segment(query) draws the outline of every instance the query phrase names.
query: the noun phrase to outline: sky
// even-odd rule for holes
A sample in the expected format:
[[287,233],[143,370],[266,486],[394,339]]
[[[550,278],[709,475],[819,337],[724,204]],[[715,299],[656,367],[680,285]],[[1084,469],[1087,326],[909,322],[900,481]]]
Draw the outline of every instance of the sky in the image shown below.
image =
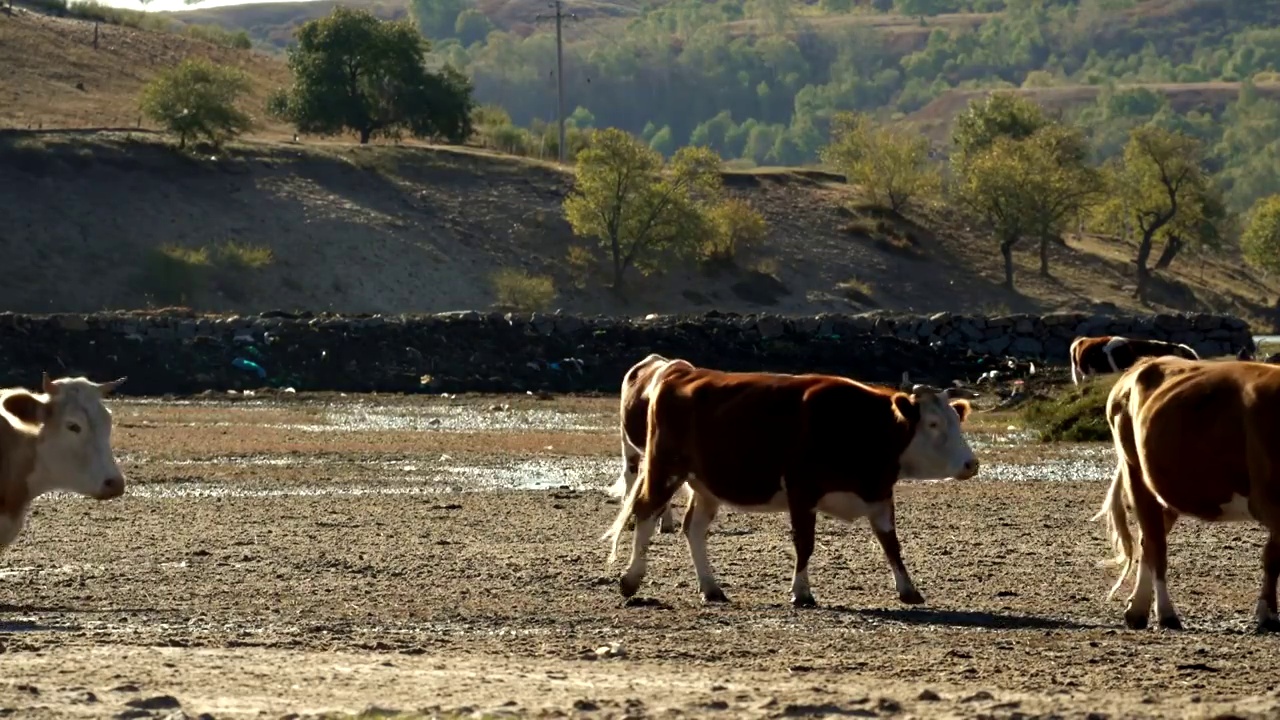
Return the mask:
[[311,0],[203,0],[195,5],[188,5],[182,0],[152,0],[148,3],[143,4],[137,0],[98,0],[101,4],[121,8],[159,12],[218,7],[234,5],[255,4],[259,2],[306,2]]

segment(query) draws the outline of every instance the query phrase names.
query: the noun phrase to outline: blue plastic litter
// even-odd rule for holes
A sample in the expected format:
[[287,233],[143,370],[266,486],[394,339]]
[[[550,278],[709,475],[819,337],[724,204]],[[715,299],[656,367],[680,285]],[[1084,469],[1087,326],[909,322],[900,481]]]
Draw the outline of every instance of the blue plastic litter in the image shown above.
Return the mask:
[[260,379],[265,379],[267,374],[265,370],[261,366],[254,362],[241,357],[237,357],[232,361],[232,365],[239,369],[255,372]]

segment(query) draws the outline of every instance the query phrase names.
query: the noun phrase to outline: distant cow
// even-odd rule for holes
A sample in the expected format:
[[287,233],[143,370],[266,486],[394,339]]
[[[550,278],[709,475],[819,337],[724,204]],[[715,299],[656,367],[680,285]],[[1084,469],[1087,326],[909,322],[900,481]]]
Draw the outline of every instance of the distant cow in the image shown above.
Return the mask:
[[619,538],[629,518],[636,518],[632,555],[619,587],[624,597],[632,596],[638,589],[646,569],[646,556],[657,516],[677,489],[687,483],[692,492],[682,523],[704,602],[727,602],[706,555],[706,534],[721,504],[750,512],[789,513],[796,555],[790,602],[797,606],[815,606],[806,571],[814,546],[817,511],[847,521],[867,517],[892,569],[899,599],[913,605],[924,601],[904,566],[895,527],[893,489],[899,478],[971,478],[978,473],[978,461],[962,434],[961,424],[971,407],[962,397],[977,397],[973,392],[952,387],[942,391],[918,385],[910,394],[834,376],[725,372],[673,363],[659,369],[650,383],[646,446],[642,470],[603,539],[612,540],[610,563],[616,558]]
[[1259,359],[1256,354],[1248,348],[1242,348],[1236,354],[1237,360],[1248,361],[1257,361],[1272,364],[1280,364],[1280,353],[1273,353]]
[[1154,340],[1124,338],[1120,336],[1109,336],[1089,337],[1081,336],[1074,340],[1069,348],[1073,383],[1079,385],[1088,375],[1118,373],[1132,366],[1140,357],[1163,356],[1170,355],[1193,360],[1199,359],[1197,353],[1187,345]]
[[125,377],[99,385],[81,377],[52,380],[46,375],[42,378],[43,392],[38,394],[19,388],[0,390],[0,550],[13,543],[24,525],[30,504],[36,497],[54,490],[70,491],[102,500],[118,497],[125,491],[125,480],[111,448],[112,417],[102,400],[124,383]]
[[[1258,630],[1278,631],[1276,587],[1280,569],[1280,445],[1280,366],[1238,361],[1196,362],[1170,356],[1144,360],[1122,374],[1108,395],[1106,412],[1119,462],[1105,501],[1094,519],[1104,518],[1121,572],[1108,597],[1113,597],[1137,562],[1136,581],[1124,612],[1124,624],[1133,630],[1147,627],[1153,593],[1160,626],[1179,630],[1182,625],[1166,585],[1167,534],[1180,514],[1211,522],[1257,521],[1270,531],[1262,556],[1264,577],[1255,610]],[[1141,549],[1137,555],[1127,521],[1126,498],[1138,520]]]
[[[624,375],[621,388],[620,409],[620,426],[623,466],[621,474],[609,491],[611,495],[622,498],[626,496],[637,476],[646,441],[650,383],[658,369],[677,364],[693,368],[689,362],[679,359],[671,360],[657,354],[650,354],[631,367]],[[661,510],[659,532],[665,533],[674,532],[675,524],[669,503]]]

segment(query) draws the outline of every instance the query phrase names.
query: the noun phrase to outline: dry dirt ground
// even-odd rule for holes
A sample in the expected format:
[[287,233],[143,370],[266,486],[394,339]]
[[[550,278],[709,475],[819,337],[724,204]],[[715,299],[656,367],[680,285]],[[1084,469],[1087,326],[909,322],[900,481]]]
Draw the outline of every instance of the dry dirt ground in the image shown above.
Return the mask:
[[18,542],[0,560],[0,715],[24,718],[208,716],[223,718],[354,713],[366,709],[517,716],[630,717],[1207,717],[1222,711],[1261,716],[1280,712],[1275,670],[1276,639],[1249,633],[1262,535],[1255,527],[1183,523],[1173,534],[1170,583],[1188,630],[1123,631],[1120,601],[1105,600],[1114,572],[1097,566],[1107,549],[1099,527],[1087,521],[1102,497],[1111,459],[1107,447],[1028,446],[999,414],[976,414],[970,436],[987,464],[980,480],[904,485],[899,492],[899,529],[909,567],[927,600],[924,606],[902,606],[869,528],[821,520],[812,576],[820,608],[799,612],[786,604],[791,553],[785,518],[728,512],[713,527],[709,550],[733,604],[703,608],[681,535],[659,536],[639,604],[623,604],[600,536],[618,507],[603,491],[617,471],[614,399],[331,397],[231,400],[114,402],[117,447],[132,484],[124,498],[105,503],[67,497],[42,497]]

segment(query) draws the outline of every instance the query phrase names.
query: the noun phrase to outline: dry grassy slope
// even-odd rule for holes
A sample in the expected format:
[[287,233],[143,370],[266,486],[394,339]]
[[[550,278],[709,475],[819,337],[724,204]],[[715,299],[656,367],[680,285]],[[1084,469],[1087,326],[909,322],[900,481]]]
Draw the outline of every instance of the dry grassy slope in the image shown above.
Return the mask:
[[[144,306],[149,300],[135,283],[146,253],[166,242],[193,247],[230,239],[270,246],[278,260],[271,268],[245,277],[242,296],[211,294],[191,298],[197,308],[241,311],[284,308],[362,312],[433,311],[488,307],[495,300],[487,278],[499,267],[515,266],[553,275],[563,293],[555,305],[576,312],[782,311],[792,313],[883,308],[923,311],[1038,311],[1091,308],[1097,300],[1132,309],[1124,268],[1129,251],[1093,240],[1054,250],[1054,279],[1036,278],[1030,247],[1019,259],[1019,294],[999,288],[999,265],[992,242],[953,225],[944,209],[927,212],[924,221],[939,232],[913,230],[917,242],[907,248],[850,230],[849,189],[808,172],[788,171],[725,174],[728,187],[764,212],[772,228],[766,245],[742,257],[742,266],[768,269],[792,292],[771,306],[748,301],[734,285],[760,277],[743,269],[712,277],[685,271],[641,282],[630,304],[616,300],[597,278],[585,291],[572,290],[563,257],[574,238],[559,209],[571,177],[553,166],[466,150],[414,147],[350,147],[248,142],[220,160],[191,159],[146,135],[49,133],[4,142],[0,157],[0,196],[7,198],[0,219],[10,263],[24,270],[0,290],[0,308],[22,311],[85,310]],[[1238,270],[1238,263],[1214,259],[1201,267],[1181,261],[1161,283],[1159,307],[1257,312],[1249,303],[1273,301],[1277,290]],[[856,277],[876,303],[850,304],[835,286]]]
[[122,26],[100,25],[99,49],[92,48],[94,23],[81,20],[55,18],[18,9],[15,15],[0,15],[0,97],[0,127],[32,128],[135,127],[139,121],[138,92],[157,72],[191,56],[205,57],[216,63],[239,67],[249,75],[252,87],[244,107],[259,117],[269,91],[290,81],[287,69],[279,62],[261,54],[233,50],[169,33],[144,31]]

